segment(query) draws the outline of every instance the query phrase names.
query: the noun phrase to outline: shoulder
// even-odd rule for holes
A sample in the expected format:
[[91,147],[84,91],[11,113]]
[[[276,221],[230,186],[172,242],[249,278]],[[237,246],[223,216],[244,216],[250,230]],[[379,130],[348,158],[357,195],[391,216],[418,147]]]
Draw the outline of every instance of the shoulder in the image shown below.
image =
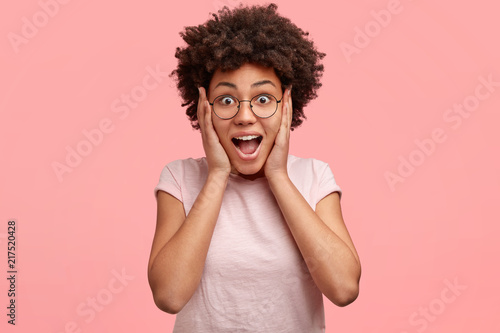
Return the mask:
[[207,165],[206,160],[203,156],[203,158],[191,158],[176,160],[172,161],[165,165],[161,172],[160,177],[160,183],[164,183],[168,182],[177,184],[179,187],[183,184],[201,181],[206,176],[207,170]]
[[180,159],[172,161],[166,164],[166,167],[173,168],[185,167],[190,168],[200,168],[206,165],[206,160],[205,156],[200,158],[192,158]]
[[303,195],[310,203],[313,208],[323,197],[332,192],[339,192],[341,195],[341,190],[335,179],[332,171],[328,163],[314,158],[300,158],[289,154],[288,163],[288,172],[291,180]]
[[204,184],[204,177],[206,177],[207,164],[205,158],[199,158],[197,159],[190,158],[186,159],[176,160],[168,163],[162,170],[159,181],[154,191],[155,195],[156,195],[159,189],[172,195],[179,200],[183,202],[186,197],[189,197],[189,191],[199,191],[200,184]]
[[172,161],[165,165],[162,171],[162,174],[166,173],[170,173],[172,175],[182,175],[189,174],[193,173],[198,174],[202,173],[207,166],[205,157],[200,158],[193,158],[181,159]]
[[292,155],[288,155],[288,168],[289,172],[295,173],[299,173],[310,172],[318,174],[319,173],[323,173],[326,169],[330,169],[328,163],[322,161],[317,159],[311,158],[302,158]]
[[297,185],[310,186],[314,184],[320,184],[326,176],[327,178],[331,172],[328,163],[312,158],[302,158],[291,155],[289,155],[288,160],[288,173],[291,180]]

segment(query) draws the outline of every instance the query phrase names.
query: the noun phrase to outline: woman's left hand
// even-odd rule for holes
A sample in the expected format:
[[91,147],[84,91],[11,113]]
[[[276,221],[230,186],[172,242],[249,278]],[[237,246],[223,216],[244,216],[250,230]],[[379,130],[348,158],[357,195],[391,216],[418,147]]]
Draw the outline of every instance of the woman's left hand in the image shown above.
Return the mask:
[[293,107],[292,108],[291,87],[285,90],[283,97],[283,103],[280,127],[276,136],[274,145],[267,159],[264,169],[266,177],[271,178],[277,176],[287,176],[287,162],[289,150],[290,131],[291,127]]

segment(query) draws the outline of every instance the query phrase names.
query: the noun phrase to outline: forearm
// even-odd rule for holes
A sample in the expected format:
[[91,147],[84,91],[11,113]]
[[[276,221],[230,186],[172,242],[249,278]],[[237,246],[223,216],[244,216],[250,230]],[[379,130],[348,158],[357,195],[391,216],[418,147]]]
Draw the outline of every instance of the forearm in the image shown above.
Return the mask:
[[287,176],[269,179],[270,186],[289,228],[315,282],[324,295],[337,305],[345,305],[351,302],[357,295],[358,286],[360,275],[360,264],[355,249],[351,247],[345,242],[331,229],[326,225],[311,207]]
[[152,263],[149,274],[149,278],[155,297],[159,299],[161,303],[168,302],[163,306],[173,312],[178,312],[192,296],[200,281],[209,247],[220,209],[227,182],[227,178],[213,176],[209,175],[206,182],[195,201],[189,213],[178,230],[161,249]]

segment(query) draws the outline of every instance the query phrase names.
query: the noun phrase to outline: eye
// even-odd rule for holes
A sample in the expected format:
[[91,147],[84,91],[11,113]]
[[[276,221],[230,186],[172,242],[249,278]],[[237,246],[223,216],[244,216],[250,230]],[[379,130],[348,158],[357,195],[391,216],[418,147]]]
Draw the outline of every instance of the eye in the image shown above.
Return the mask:
[[271,101],[272,103],[272,98],[270,95],[264,94],[263,95],[259,95],[254,98],[254,103],[257,105],[265,105],[270,103]]
[[216,102],[221,106],[225,106],[223,107],[229,106],[233,106],[238,103],[237,102],[236,98],[232,96],[227,95],[225,96],[220,96],[217,100]]

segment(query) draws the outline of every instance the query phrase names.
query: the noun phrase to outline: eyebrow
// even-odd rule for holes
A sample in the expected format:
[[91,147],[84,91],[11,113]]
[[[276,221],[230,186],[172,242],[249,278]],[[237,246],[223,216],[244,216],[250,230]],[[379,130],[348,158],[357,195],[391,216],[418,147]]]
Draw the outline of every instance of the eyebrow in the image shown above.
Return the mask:
[[272,81],[268,80],[264,80],[256,82],[251,85],[252,88],[259,87],[266,84],[270,84],[274,87],[275,87],[274,83]]
[[[255,82],[251,86],[251,88],[254,88],[259,87],[266,84],[270,84],[274,87],[276,87],[274,83],[272,81],[268,80],[263,80]],[[235,89],[237,89],[237,86],[233,83],[224,81],[220,81],[214,88],[214,89],[220,86],[223,86]]]

